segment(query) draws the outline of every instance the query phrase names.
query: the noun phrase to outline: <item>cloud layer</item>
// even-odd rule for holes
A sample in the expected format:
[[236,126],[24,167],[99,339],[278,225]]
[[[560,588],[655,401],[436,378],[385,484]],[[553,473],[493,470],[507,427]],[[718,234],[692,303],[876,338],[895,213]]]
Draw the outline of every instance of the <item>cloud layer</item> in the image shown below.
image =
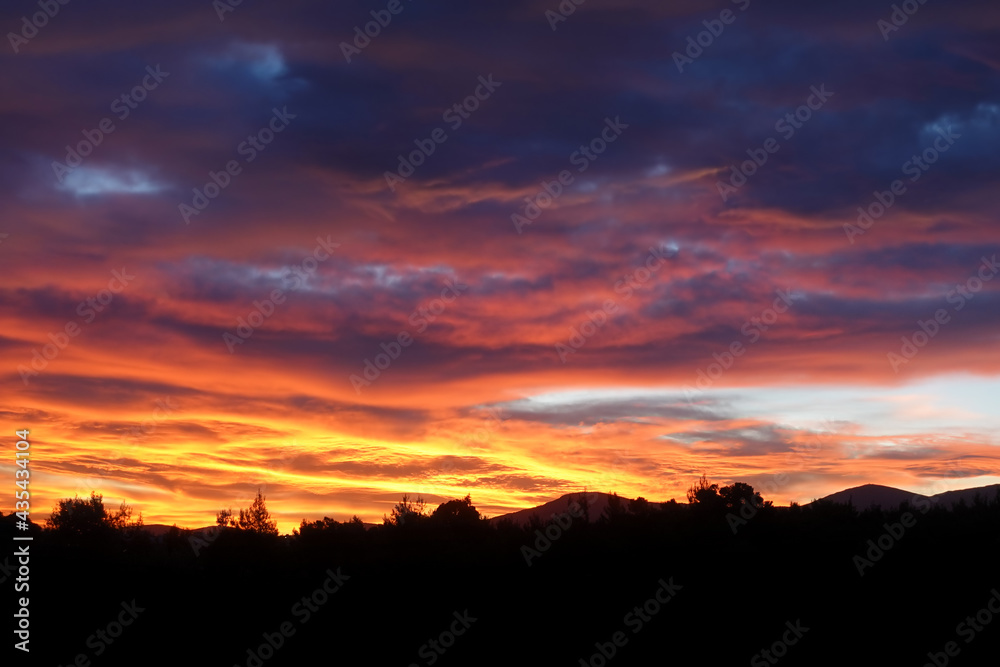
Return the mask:
[[374,38],[360,38],[377,9],[360,3],[240,5],[220,15],[210,1],[151,8],[102,2],[66,5],[33,34],[21,20],[35,5],[3,9],[0,24],[10,31],[0,87],[1,353],[9,428],[33,430],[37,511],[76,491],[129,499],[152,522],[200,525],[264,487],[284,529],[322,515],[376,520],[406,491],[435,501],[469,494],[493,515],[584,488],[678,500],[699,475],[767,484],[778,471],[789,475],[768,497],[802,501],[858,483],[879,482],[928,492],[997,481],[995,410],[979,398],[997,390],[1000,311],[996,186],[1000,170],[1000,7],[984,1],[923,5],[892,31],[892,7],[853,2],[817,7],[785,2],[654,3],[590,0],[560,21],[556,2],[422,4],[405,0]]

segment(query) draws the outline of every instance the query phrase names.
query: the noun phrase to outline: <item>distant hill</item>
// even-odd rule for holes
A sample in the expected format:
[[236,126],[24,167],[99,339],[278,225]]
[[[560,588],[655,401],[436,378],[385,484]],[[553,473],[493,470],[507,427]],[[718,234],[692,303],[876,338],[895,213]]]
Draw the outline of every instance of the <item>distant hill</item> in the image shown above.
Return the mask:
[[[173,527],[172,525],[156,524],[143,524],[142,529],[154,537],[161,537],[168,533]],[[192,529],[178,527],[181,534],[185,536],[191,534],[200,534],[207,531],[217,529],[217,526],[205,526]]]
[[[502,520],[508,520],[517,525],[525,525],[531,522],[532,518],[537,516],[543,523],[549,522],[554,515],[565,513],[569,511],[570,503],[574,501],[579,502],[585,494],[581,492],[568,494],[542,505],[517,511],[491,518],[491,522],[498,522]],[[589,504],[589,517],[591,521],[596,521],[607,506],[609,494],[587,492],[586,496]]]
[[839,504],[851,504],[857,509],[866,509],[873,506],[879,506],[883,509],[895,508],[905,502],[913,503],[915,498],[928,498],[922,495],[887,486],[872,484],[866,484],[861,486],[848,489],[834,493],[814,502],[829,501]]
[[172,526],[160,524],[144,524],[142,527],[143,530],[155,537],[161,536],[167,533],[172,527]]
[[[912,504],[918,499],[928,499],[950,509],[962,499],[969,505],[973,504],[977,495],[988,501],[994,499],[1000,491],[1000,484],[946,492],[929,497],[897,488],[874,484],[867,484],[837,492],[812,502],[828,501],[840,504],[852,504],[857,509],[861,510],[876,506],[886,510],[897,508],[904,502]],[[554,515],[567,512],[571,502],[580,500],[583,492],[568,494],[539,506],[525,509],[491,518],[492,522],[509,520],[518,525],[528,524],[534,515],[544,523],[549,522]],[[591,522],[596,522],[607,507],[611,494],[594,492],[586,492],[589,503],[589,517]],[[650,506],[659,506],[664,503],[650,502]],[[630,499],[622,497],[622,502],[627,505]]]
[[[913,503],[916,498],[929,498],[923,495],[883,485],[867,484],[837,492],[812,502],[829,501],[840,504],[851,504],[859,510],[877,506],[887,510],[897,507],[905,502]],[[517,525],[527,525],[536,516],[544,523],[548,523],[554,515],[568,512],[571,502],[580,502],[585,493],[579,492],[568,494],[539,506],[524,509],[490,518],[491,523],[508,520]],[[977,495],[988,501],[993,500],[1000,491],[1000,484],[946,492],[929,497],[932,501],[950,509],[964,498],[966,505],[972,505]],[[586,492],[589,509],[590,522],[597,522],[606,509],[611,494],[596,492]],[[154,537],[162,537],[173,527],[161,524],[148,524],[142,528]],[[180,528],[182,535],[195,534],[216,529],[215,525],[191,529]],[[364,523],[365,530],[369,530],[382,524]],[[621,497],[622,504],[627,507],[630,498]],[[657,507],[664,503],[650,501],[650,506]]]
[[[585,494],[589,507],[588,517],[591,522],[598,521],[608,505],[608,501],[612,494],[593,492],[578,492],[565,495],[557,499],[536,507],[525,509],[491,518],[490,521],[495,522],[508,520],[517,525],[525,525],[531,522],[533,516],[537,516],[543,523],[549,522],[554,515],[568,512],[571,502],[580,502]],[[622,497],[622,503],[626,506],[630,499]],[[650,506],[658,506],[662,503],[650,502]]]
[[872,484],[868,484],[834,493],[819,500],[830,501],[841,504],[851,503],[857,509],[866,509],[873,506],[879,506],[883,509],[896,508],[904,502],[913,503],[915,499],[929,499],[934,503],[951,509],[963,499],[967,505],[973,504],[977,495],[986,501],[994,500],[1000,490],[1000,484],[944,492],[930,497],[895,488]]
[[1000,484],[995,484],[982,487],[944,492],[931,497],[950,509],[961,500],[965,500],[966,505],[971,505],[975,502],[976,496],[980,496],[983,500],[988,502],[994,499],[1000,491]]

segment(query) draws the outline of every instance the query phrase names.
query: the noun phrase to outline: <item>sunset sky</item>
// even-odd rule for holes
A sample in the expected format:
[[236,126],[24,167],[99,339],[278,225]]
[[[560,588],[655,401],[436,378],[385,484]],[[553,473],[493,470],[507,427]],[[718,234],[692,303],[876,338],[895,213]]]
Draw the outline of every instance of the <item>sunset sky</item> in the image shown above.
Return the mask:
[[36,2],[9,2],[0,14],[4,34],[0,83],[0,351],[9,452],[17,429],[31,429],[33,519],[42,520],[59,498],[98,491],[114,507],[124,499],[151,524],[209,525],[220,508],[246,506],[260,487],[283,532],[321,516],[377,522],[404,493],[421,494],[430,505],[469,494],[479,510],[492,516],[585,489],[678,502],[702,473],[716,483],[749,482],[778,504],[801,502],[869,482],[928,493],[1000,482],[1000,263],[1000,6],[991,1],[927,2],[894,18],[891,2],[587,0],[564,16],[557,0],[490,3],[360,2],[198,2],[162,3],[69,2],[35,29]]

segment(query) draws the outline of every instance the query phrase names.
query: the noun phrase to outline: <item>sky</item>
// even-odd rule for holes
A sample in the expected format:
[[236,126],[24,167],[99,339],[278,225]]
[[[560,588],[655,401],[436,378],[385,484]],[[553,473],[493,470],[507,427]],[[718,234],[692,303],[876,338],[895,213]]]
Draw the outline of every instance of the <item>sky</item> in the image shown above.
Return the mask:
[[30,429],[33,518],[42,520],[60,498],[99,492],[111,506],[126,501],[150,523],[208,526],[223,507],[247,507],[259,488],[283,532],[322,516],[378,522],[406,492],[436,504],[468,494],[491,517],[584,489],[679,502],[702,474],[719,484],[747,481],[780,506],[870,482],[926,493],[1000,483],[998,194],[1000,162],[1000,5],[987,1],[906,3],[765,1],[517,0],[502,3],[181,1],[152,6],[95,1],[49,8],[20,0],[0,9],[0,262],[1,409],[12,451],[15,430]]

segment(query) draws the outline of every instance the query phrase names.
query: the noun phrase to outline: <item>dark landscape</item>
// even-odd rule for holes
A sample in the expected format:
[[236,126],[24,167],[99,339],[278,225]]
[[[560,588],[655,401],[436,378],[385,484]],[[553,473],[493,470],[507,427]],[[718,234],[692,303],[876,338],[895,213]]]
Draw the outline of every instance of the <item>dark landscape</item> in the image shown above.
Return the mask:
[[[293,536],[274,535],[263,497],[246,511],[243,525],[189,530],[143,526],[100,503],[77,498],[48,530],[32,528],[32,624],[37,624],[32,659],[68,666],[82,654],[97,664],[178,664],[261,665],[352,664],[363,651],[367,665],[603,665],[651,665],[696,660],[709,664],[833,665],[930,664],[950,646],[963,665],[991,665],[1000,644],[998,628],[982,621],[988,616],[1000,623],[1000,485],[926,497],[868,484],[802,506],[776,507],[743,483],[720,488],[703,480],[690,489],[692,503],[659,503],[589,492],[571,494],[537,508],[486,520],[466,497],[423,510],[415,500],[403,499],[381,525],[328,520],[303,523]],[[95,634],[123,615],[138,610],[118,640]],[[6,517],[3,538],[14,532],[12,517]]]

